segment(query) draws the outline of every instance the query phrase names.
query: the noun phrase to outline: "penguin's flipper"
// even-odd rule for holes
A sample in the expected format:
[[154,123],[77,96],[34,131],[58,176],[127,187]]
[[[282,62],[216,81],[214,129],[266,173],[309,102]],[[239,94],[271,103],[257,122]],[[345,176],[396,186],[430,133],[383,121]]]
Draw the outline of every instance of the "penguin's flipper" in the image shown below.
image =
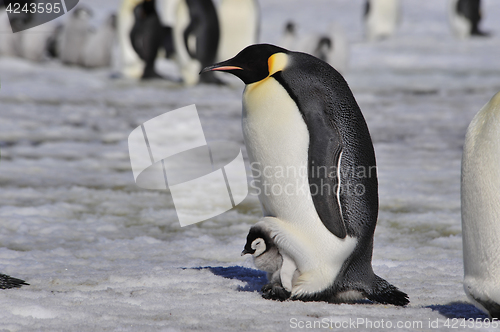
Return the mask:
[[4,289],[19,288],[23,285],[30,285],[27,283],[23,280],[14,278],[7,275],[1,274],[0,275],[0,289]]
[[375,282],[374,287],[365,293],[366,296],[369,300],[383,304],[390,304],[398,306],[406,306],[410,302],[407,294],[401,291],[396,287],[392,285],[385,280],[375,275],[376,279]]
[[[346,237],[347,233],[345,224],[342,216],[340,196],[341,194],[340,172],[342,149],[341,137],[334,123],[325,123],[323,115],[320,114],[324,112],[322,107],[307,114],[309,131],[315,133],[315,135],[310,135],[308,175],[309,183],[314,205],[319,216],[322,222],[327,229],[337,237],[342,239]],[[308,110],[313,110],[313,108],[308,108]],[[333,167],[328,165],[336,165]]]

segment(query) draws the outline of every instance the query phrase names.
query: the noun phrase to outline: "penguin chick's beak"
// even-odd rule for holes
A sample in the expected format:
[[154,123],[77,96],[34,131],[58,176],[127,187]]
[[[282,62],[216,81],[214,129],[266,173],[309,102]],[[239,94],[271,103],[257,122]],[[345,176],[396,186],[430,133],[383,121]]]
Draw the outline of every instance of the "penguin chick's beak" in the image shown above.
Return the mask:
[[241,256],[244,256],[246,254],[253,254],[255,251],[256,250],[250,251],[246,249],[245,249],[241,252]]

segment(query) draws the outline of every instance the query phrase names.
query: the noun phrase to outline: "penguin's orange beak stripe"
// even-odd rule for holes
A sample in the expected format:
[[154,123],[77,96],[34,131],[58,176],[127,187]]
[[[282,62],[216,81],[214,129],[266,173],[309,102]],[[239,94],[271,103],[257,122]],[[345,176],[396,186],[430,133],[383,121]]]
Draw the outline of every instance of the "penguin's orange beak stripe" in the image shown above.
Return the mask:
[[244,70],[240,67],[234,66],[223,66],[221,67],[216,67],[209,70],[214,71],[221,71],[238,70]]

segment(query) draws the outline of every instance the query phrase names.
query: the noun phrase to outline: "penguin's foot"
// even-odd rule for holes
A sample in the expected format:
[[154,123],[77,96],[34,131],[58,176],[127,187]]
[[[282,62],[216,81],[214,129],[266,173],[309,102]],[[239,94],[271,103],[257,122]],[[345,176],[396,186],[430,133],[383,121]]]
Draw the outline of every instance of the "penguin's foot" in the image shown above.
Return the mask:
[[279,284],[277,283],[270,283],[263,286],[262,291],[262,297],[266,299],[281,301],[285,301],[286,300],[290,297],[291,293],[289,292]]
[[27,283],[23,280],[14,278],[7,275],[1,274],[0,275],[0,289],[4,289],[19,288],[23,285],[30,285]]
[[410,302],[407,294],[401,291],[396,287],[390,284],[385,280],[377,276],[376,276],[374,288],[365,292],[366,297],[371,301],[377,302],[383,304],[390,304],[398,306],[406,306]]

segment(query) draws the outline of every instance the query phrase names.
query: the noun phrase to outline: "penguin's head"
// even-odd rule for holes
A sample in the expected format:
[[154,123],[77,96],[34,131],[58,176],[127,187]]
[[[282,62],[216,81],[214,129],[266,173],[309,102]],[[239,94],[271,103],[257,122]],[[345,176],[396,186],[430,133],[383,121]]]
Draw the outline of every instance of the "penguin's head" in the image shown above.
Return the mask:
[[258,82],[285,68],[288,62],[288,55],[289,51],[283,48],[274,45],[266,44],[256,44],[247,47],[240,52],[234,57],[230,59],[207,67],[202,70],[200,74],[211,71],[222,71],[230,73],[238,77],[246,84],[250,84]]
[[268,250],[273,244],[271,239],[269,235],[265,230],[258,226],[253,226],[250,230],[247,236],[247,241],[245,246],[240,256],[247,254],[252,254],[255,258],[259,256]]

